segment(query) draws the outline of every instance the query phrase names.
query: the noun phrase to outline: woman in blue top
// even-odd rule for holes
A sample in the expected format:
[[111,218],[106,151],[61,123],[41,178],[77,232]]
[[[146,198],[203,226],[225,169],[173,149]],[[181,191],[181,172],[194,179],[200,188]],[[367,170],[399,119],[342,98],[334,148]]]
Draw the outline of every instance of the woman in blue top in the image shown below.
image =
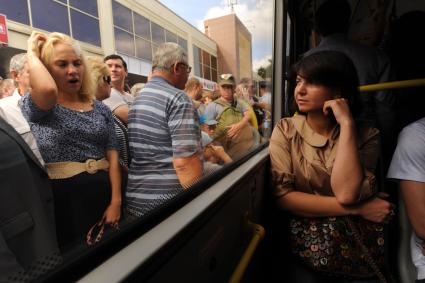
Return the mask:
[[30,125],[46,164],[49,176],[52,181],[55,206],[57,235],[61,248],[65,250],[70,243],[82,241],[92,225],[103,218],[107,224],[116,225],[120,219],[121,197],[120,188],[121,178],[118,160],[118,154],[112,114],[108,108],[94,99],[94,86],[84,57],[78,45],[68,36],[58,33],[52,33],[47,36],[38,32],[33,32],[28,41],[28,49],[27,53],[32,91],[22,99],[22,110]]

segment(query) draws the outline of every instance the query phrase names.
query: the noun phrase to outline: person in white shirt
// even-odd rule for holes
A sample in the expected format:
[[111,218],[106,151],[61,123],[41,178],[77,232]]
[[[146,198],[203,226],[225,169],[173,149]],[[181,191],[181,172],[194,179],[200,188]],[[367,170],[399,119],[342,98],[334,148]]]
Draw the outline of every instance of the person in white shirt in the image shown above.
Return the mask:
[[110,97],[102,101],[103,103],[107,105],[114,114],[127,126],[128,120],[128,114],[130,105],[134,102],[134,97],[130,94],[125,91],[125,79],[128,74],[127,68],[127,64],[121,56],[114,54],[104,57],[104,61],[107,65],[111,74],[111,88],[112,86]]
[[425,116],[422,119],[410,124],[403,129],[399,136],[396,150],[393,156],[387,177],[391,179],[399,181],[399,186],[402,198],[405,204],[407,214],[413,229],[411,240],[411,252],[412,260],[417,269],[417,278],[416,282],[421,283],[425,282],[425,211],[425,120]]
[[12,57],[10,63],[10,75],[14,82],[16,87],[12,95],[0,100],[0,116],[18,132],[28,145],[43,166],[44,162],[42,158],[35,139],[31,132],[29,124],[22,114],[20,105],[21,97],[30,91],[30,84],[28,67],[26,53],[20,53]]

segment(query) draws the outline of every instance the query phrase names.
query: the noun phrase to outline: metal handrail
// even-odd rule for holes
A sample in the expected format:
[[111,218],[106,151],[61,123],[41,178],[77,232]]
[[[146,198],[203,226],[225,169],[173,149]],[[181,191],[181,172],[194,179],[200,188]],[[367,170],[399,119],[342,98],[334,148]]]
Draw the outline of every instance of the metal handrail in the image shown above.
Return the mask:
[[247,220],[247,223],[252,230],[253,236],[249,244],[241,258],[238,264],[229,281],[229,283],[236,283],[240,282],[257,247],[260,242],[264,237],[265,233],[265,229],[260,225]]
[[359,87],[360,92],[368,92],[384,90],[403,88],[416,87],[421,86],[425,86],[425,78],[421,79],[418,79],[408,80],[389,82],[382,83],[376,84],[364,85]]

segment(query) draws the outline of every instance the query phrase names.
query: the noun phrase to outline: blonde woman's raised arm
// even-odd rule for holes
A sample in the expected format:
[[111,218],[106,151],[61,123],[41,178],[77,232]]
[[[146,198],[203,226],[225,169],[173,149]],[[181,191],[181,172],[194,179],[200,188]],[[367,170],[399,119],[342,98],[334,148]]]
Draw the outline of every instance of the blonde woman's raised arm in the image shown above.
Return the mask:
[[54,107],[57,102],[58,89],[56,83],[44,64],[42,62],[40,58],[41,49],[42,45],[46,42],[47,36],[41,33],[37,32],[33,32],[28,40],[28,46],[27,57],[30,77],[31,91],[31,97],[33,101],[40,109],[45,110],[49,110]]

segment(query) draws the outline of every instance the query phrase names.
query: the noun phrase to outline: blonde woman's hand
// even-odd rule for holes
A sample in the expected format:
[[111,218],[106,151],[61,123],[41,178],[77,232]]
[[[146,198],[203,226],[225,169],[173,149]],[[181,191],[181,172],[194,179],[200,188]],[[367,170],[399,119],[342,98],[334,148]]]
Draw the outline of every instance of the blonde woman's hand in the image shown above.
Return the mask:
[[111,203],[106,210],[103,217],[105,218],[105,223],[108,224],[115,226],[118,225],[118,222],[121,216],[121,205],[117,203]]
[[33,31],[27,42],[28,44],[28,54],[31,54],[37,56],[35,57],[40,57],[41,49],[43,45],[46,41],[47,40],[47,36],[44,34],[39,32]]
[[323,111],[325,115],[330,115],[332,112],[334,116],[337,123],[342,126],[347,124],[350,125],[353,123],[353,119],[349,108],[348,102],[346,99],[342,98],[337,98],[339,99],[336,99],[325,101],[323,108]]

